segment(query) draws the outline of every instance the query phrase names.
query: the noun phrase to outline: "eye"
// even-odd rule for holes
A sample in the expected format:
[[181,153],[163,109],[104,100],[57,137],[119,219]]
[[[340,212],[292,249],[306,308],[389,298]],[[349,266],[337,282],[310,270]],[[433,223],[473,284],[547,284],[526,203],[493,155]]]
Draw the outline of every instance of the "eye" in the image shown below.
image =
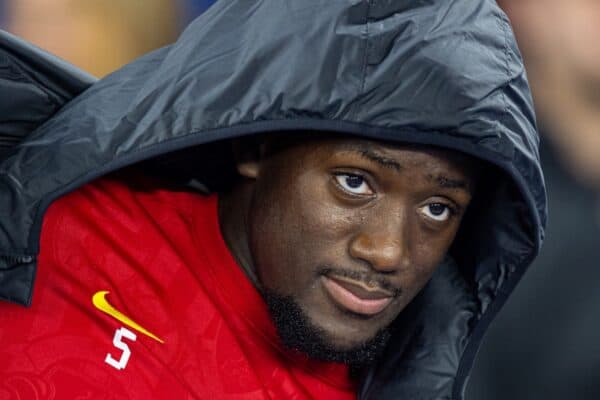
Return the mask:
[[352,194],[361,195],[369,195],[373,194],[373,191],[366,181],[362,176],[354,174],[339,173],[335,175],[336,182],[346,191]]
[[448,220],[452,212],[452,211],[448,205],[441,203],[431,203],[424,206],[420,209],[422,213],[426,215],[427,217],[440,222]]

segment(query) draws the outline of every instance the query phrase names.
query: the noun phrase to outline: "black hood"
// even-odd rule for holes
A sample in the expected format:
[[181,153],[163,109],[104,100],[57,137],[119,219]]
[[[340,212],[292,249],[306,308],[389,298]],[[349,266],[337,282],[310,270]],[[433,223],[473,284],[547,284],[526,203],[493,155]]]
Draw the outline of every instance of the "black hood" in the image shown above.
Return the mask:
[[84,90],[95,81],[93,77],[62,60],[0,29],[0,160],[2,160],[13,146],[19,142],[29,133],[55,113],[70,100]]
[[96,83],[27,137],[0,165],[0,298],[30,304],[42,218],[49,204],[58,197],[108,172],[145,160],[147,166],[172,165],[171,174],[180,178],[192,162],[199,181],[214,182],[223,178],[222,168],[228,158],[226,139],[264,132],[315,135],[327,131],[393,141],[433,145],[465,152],[493,165],[475,198],[448,258],[428,285],[396,322],[396,333],[384,357],[365,373],[359,394],[360,398],[460,399],[481,336],[538,251],[543,237],[546,214],[545,188],[539,163],[537,135],[532,101],[523,66],[508,20],[492,0],[433,1],[287,0],[230,0],[218,2],[189,26],[176,43],[149,54]]

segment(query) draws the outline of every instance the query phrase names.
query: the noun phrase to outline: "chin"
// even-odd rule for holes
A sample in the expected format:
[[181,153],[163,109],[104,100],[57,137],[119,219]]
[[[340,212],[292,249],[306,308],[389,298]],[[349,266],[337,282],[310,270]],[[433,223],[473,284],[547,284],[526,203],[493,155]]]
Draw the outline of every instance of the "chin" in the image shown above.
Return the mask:
[[309,325],[322,334],[324,340],[332,346],[344,351],[360,345],[373,339],[382,328],[373,325],[373,321],[356,319],[354,316],[325,315],[318,318],[313,318],[307,317]]
[[389,331],[385,328],[377,331],[372,335],[365,335],[365,331],[360,329],[360,325],[364,328],[367,321],[355,321],[362,324],[348,324],[349,321],[339,320],[339,324],[335,322],[339,317],[333,317],[328,319],[332,323],[320,324],[307,315],[291,296],[283,296],[267,290],[264,295],[281,340],[286,347],[306,354],[311,358],[325,361],[338,362],[355,365],[361,365],[373,361],[383,350],[390,337]]

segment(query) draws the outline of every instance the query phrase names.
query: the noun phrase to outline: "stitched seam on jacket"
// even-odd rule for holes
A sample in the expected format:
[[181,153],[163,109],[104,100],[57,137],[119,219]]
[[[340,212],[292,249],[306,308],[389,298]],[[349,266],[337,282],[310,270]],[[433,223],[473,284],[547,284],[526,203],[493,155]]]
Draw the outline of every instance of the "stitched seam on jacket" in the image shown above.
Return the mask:
[[[506,23],[501,16],[497,17],[499,27],[503,33],[504,44],[505,66],[505,71],[507,83],[506,82],[505,86],[509,85],[511,80],[510,77],[509,49],[509,41]],[[503,120],[506,121],[506,119],[509,114],[509,106],[504,89],[501,94],[504,105],[504,113],[502,117]]]
[[[364,89],[366,80],[367,69],[369,48],[370,48],[369,42],[370,24],[369,20],[371,5],[374,0],[367,0],[367,7],[364,21],[365,27],[365,46],[362,63],[361,78],[359,89],[359,96],[364,93]],[[354,107],[354,118],[358,117],[358,109],[356,105]]]

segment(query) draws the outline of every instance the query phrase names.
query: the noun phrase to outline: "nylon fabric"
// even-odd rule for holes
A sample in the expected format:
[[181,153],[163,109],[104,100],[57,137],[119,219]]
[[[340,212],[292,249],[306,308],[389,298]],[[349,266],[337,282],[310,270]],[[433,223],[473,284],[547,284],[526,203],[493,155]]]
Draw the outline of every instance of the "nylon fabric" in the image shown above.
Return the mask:
[[51,116],[73,97],[80,93],[96,80],[94,78],[24,41],[6,32],[0,30],[0,94],[0,160],[6,157],[10,149]]

